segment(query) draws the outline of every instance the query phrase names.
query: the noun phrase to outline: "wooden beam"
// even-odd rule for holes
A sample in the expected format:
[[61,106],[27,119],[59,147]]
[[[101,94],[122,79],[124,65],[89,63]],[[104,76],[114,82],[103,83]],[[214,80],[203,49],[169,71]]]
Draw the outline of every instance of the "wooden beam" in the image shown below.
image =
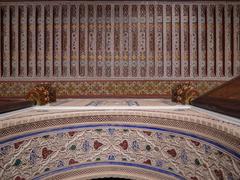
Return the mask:
[[180,55],[181,71],[181,77],[184,77],[184,61],[186,61],[184,54],[184,42],[185,44],[184,39],[184,18],[183,5],[180,5]]
[[163,61],[164,73],[164,77],[167,77],[167,69],[166,65],[167,67],[166,54],[166,6],[167,5],[163,4]]
[[80,51],[79,53],[80,49],[79,51],[80,47],[79,48],[80,40],[80,32],[79,34],[80,30],[80,23],[79,10],[80,6],[78,5],[76,5],[76,19],[77,23],[76,36],[76,57],[77,55],[76,64],[76,76],[79,77],[80,73],[79,75],[80,60]]

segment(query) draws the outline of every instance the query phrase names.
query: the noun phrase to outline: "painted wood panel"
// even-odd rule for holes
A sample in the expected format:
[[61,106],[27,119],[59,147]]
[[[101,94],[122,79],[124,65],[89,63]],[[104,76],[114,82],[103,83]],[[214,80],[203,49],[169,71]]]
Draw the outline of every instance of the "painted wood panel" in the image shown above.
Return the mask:
[[69,80],[119,80],[123,79],[134,80],[142,79],[147,80],[162,80],[166,79],[177,80],[227,80],[240,74],[240,53],[239,42],[240,2],[203,2],[181,3],[157,2],[153,1],[143,2],[132,1],[127,3],[118,1],[111,3],[101,1],[97,2],[84,1],[84,2],[69,2],[59,3],[55,2],[11,3],[0,3],[0,32],[1,36],[0,51],[0,81],[25,80],[52,80],[56,81]]

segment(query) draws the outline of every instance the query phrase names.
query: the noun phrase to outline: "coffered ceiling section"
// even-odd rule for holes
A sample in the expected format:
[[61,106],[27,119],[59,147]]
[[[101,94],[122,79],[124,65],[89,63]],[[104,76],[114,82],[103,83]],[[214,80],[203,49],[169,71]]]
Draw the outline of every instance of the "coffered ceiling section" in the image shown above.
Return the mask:
[[184,2],[159,2],[155,1],[143,2],[132,1],[128,2],[121,1],[107,2],[93,2],[87,1],[79,2],[48,2],[0,2],[0,71],[0,81],[23,80],[99,80],[142,79],[161,80],[165,79],[182,80],[227,80],[240,74],[240,2],[235,2]]

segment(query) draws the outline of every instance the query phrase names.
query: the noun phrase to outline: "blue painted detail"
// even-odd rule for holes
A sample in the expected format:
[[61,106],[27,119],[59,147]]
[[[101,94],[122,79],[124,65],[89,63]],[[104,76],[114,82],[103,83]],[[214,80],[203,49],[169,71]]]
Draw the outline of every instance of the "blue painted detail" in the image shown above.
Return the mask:
[[115,155],[111,155],[113,154],[109,155],[108,160],[115,160]]
[[90,145],[89,141],[85,140],[83,143],[82,148],[84,152],[88,152],[90,149]]
[[132,148],[134,151],[138,151],[139,149],[139,145],[137,141],[135,139],[132,143]]
[[211,152],[211,147],[208,145],[204,144],[205,154],[206,152],[206,154]]
[[156,160],[156,166],[160,167],[161,168],[162,168],[165,162],[166,161],[160,160]]
[[183,149],[180,156],[181,158],[181,160],[183,164],[187,164],[188,160],[187,154],[185,150],[186,149]]
[[30,154],[30,158],[29,161],[30,159],[30,164],[33,165],[36,163],[38,157],[36,153],[36,150],[34,149],[33,148]]
[[61,160],[60,160],[57,165],[57,167],[63,167],[64,166],[64,162]]
[[74,170],[82,168],[91,167],[104,166],[108,165],[115,166],[124,166],[141,168],[154,171],[171,176],[181,180],[185,180],[185,178],[173,172],[161,169],[161,168],[145,165],[141,164],[137,164],[128,162],[115,162],[112,161],[108,162],[95,162],[80,164],[78,165],[61,168],[54,170],[46,172],[33,178],[35,180],[39,180],[46,177],[51,176],[58,173]]
[[108,133],[111,135],[113,135],[115,131],[115,129],[113,128],[108,128]]
[[163,140],[163,136],[162,133],[158,132],[156,132],[156,137],[161,140]]
[[138,125],[118,124],[89,124],[87,125],[67,126],[66,127],[58,128],[49,128],[49,129],[36,132],[27,133],[22,135],[15,136],[5,140],[1,141],[0,142],[1,145],[7,143],[9,143],[13,141],[28,137],[35,136],[47,133],[59,132],[59,131],[63,132],[65,131],[67,132],[71,130],[83,129],[100,128],[98,127],[105,128],[120,128],[127,129],[132,128],[148,130],[152,130],[162,132],[174,133],[186,136],[210,143],[210,144],[219,148],[229,153],[239,159],[240,159],[240,153],[233,150],[227,147],[214,141],[198,135],[190,133],[183,132],[183,131],[163,128],[146,126],[142,125]]
[[4,156],[4,155],[8,154],[11,148],[11,146],[9,145],[5,146],[0,148],[0,156]]

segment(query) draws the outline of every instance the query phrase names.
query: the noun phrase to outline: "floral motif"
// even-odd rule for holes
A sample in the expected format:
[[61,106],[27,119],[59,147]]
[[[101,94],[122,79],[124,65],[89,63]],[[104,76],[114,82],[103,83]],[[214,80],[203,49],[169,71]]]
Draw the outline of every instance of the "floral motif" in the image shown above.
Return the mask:
[[126,150],[128,147],[128,142],[129,141],[125,140],[123,142],[119,144],[122,148],[124,150]]
[[43,159],[46,159],[49,155],[53,153],[53,151],[48,149],[45,147],[42,149],[42,155]]
[[103,145],[103,144],[96,140],[95,142],[94,140],[94,149],[97,150]]

